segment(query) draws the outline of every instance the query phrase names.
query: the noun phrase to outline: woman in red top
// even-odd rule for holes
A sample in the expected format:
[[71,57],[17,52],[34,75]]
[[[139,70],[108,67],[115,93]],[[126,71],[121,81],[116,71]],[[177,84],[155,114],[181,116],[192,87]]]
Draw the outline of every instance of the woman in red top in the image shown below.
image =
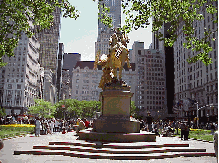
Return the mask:
[[84,118],[85,128],[88,128],[90,123],[87,119]]

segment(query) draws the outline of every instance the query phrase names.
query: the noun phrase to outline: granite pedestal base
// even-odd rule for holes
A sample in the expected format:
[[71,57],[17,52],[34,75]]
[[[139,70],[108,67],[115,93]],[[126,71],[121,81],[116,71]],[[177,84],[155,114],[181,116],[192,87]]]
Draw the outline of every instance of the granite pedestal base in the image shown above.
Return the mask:
[[104,117],[104,116],[94,121],[93,131],[95,132],[104,133],[139,133],[140,131],[140,122],[136,121],[131,121],[129,120],[130,118],[127,119],[123,117],[119,118],[120,117],[108,117],[110,116]]
[[104,142],[118,142],[122,143],[129,142],[156,142],[156,135],[152,133],[148,132],[138,133],[104,133],[94,132],[91,130],[82,130],[78,133],[80,141],[81,140],[93,141]]

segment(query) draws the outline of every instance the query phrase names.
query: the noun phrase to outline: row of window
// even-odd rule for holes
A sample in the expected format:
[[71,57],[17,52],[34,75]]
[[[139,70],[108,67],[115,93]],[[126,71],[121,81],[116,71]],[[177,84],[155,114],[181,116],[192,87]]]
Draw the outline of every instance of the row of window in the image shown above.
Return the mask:
[[161,110],[164,108],[160,106],[139,106],[139,110],[140,109],[144,110],[142,109],[148,109],[153,110],[151,109]]
[[[99,96],[99,92],[97,91],[81,91],[81,94],[90,94],[94,96]],[[79,90],[75,90],[75,94],[79,94]]]
[[89,101],[87,100],[91,100],[95,101],[93,100],[98,101],[100,99],[98,98],[93,96],[89,97],[91,96],[82,96],[81,95],[81,99],[80,98],[80,97],[76,96],[75,95],[75,99],[80,100],[86,100]]

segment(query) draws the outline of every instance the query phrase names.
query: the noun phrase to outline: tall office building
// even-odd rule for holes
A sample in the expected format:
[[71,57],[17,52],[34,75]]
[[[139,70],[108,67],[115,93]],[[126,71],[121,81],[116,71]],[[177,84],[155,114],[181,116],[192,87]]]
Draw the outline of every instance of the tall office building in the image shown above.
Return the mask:
[[58,58],[57,62],[58,60],[57,75],[56,85],[57,91],[57,97],[58,99],[57,98],[58,101],[61,100],[61,95],[62,79],[62,71],[63,67],[64,53],[64,45],[63,43],[59,43],[59,49]]
[[51,69],[54,74],[54,76],[56,76],[57,62],[58,49],[60,36],[61,17],[61,9],[57,7],[56,8],[53,14],[54,18],[53,26],[49,29],[45,29],[38,33],[37,36],[38,39],[40,43],[40,53],[39,62],[42,68],[43,66],[45,70],[47,70]]
[[[95,54],[97,54],[100,50],[100,54],[108,54],[109,52],[109,40],[110,36],[114,33],[112,29],[110,29],[102,23],[100,19],[98,19],[98,35],[97,42],[95,42]],[[110,11],[109,16],[112,18],[113,22],[113,29],[118,28],[116,27],[121,27],[121,0],[104,0],[98,3],[104,4],[106,7],[110,7]],[[100,12],[101,14],[101,9]]]
[[[191,49],[187,49],[183,47],[183,42],[187,41],[185,40],[186,36],[182,31],[183,22],[181,22],[181,28],[178,29],[176,33],[178,37],[173,47],[174,49],[174,68],[175,70],[174,75],[174,79],[175,89],[174,94],[176,102],[180,102],[181,105],[176,108],[178,117],[183,119],[187,119],[189,117],[192,121],[197,115],[197,105],[193,105],[188,99],[194,100],[198,102],[199,112],[199,121],[205,124],[208,120],[208,117],[211,121],[215,122],[217,121],[218,109],[218,54],[218,24],[213,22],[211,19],[218,16],[215,14],[210,14],[206,12],[206,4],[201,7],[202,16],[203,14],[204,19],[200,21],[194,21],[193,26],[195,29],[194,36],[200,39],[205,38],[204,33],[205,28],[209,30],[214,31],[211,35],[209,40],[210,44],[213,49],[208,55],[212,60],[213,63],[207,66],[204,65],[202,61],[198,61],[194,63],[189,64],[187,61],[188,57],[193,57],[198,54],[196,51],[192,51]],[[218,5],[216,0],[213,5],[217,7]],[[216,41],[212,41],[214,37]]]
[[[169,114],[173,114],[173,110],[172,110],[174,103],[174,64],[173,47],[165,47],[163,41],[159,41],[156,37],[155,34],[157,33],[153,33],[152,40],[152,44],[151,48],[154,49],[156,49],[162,51],[165,55],[165,69],[166,73],[165,75],[166,85],[165,85],[167,93],[167,104],[168,112]],[[170,25],[169,23],[164,23],[162,27],[162,28],[158,31],[162,33],[165,38],[169,38],[169,34],[167,30],[169,29]]]
[[[0,82],[1,102],[1,106],[6,109],[6,114],[9,115],[15,113],[19,114],[25,112],[29,107],[34,105],[34,99],[38,98],[39,94],[41,96],[39,93],[41,90],[42,83],[40,83],[39,77],[41,70],[39,62],[38,64],[39,56],[39,49],[40,45],[38,41],[34,35],[29,39],[23,32],[17,46],[14,51],[14,56],[12,57],[3,56],[3,61],[9,63],[4,67],[0,67]],[[31,26],[31,21],[30,24]]]
[[167,117],[167,106],[165,82],[165,56],[163,52],[156,49],[144,49],[144,42],[134,42],[133,46],[132,47],[132,53],[135,57],[136,70],[137,76],[136,78],[137,84],[135,92],[135,102],[136,106],[140,109],[140,115],[144,117],[148,115],[149,112],[153,118],[154,116],[154,119]]

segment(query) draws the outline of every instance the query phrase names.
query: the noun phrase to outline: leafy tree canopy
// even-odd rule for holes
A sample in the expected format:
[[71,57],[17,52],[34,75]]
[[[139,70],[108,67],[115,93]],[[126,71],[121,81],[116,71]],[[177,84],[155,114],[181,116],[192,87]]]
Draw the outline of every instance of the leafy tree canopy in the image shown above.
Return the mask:
[[[213,22],[217,24],[218,14],[217,6],[214,5],[216,0],[122,0],[122,4],[123,12],[126,16],[125,24],[121,29],[128,33],[133,29],[137,30],[137,29],[142,27],[146,29],[149,24],[149,18],[153,17],[152,23],[153,27],[152,31],[156,33],[159,40],[163,40],[166,46],[173,46],[173,44],[177,38],[176,32],[180,24],[183,24],[183,32],[186,36],[186,40],[183,44],[185,48],[191,49],[198,52],[197,56],[187,59],[189,63],[195,62],[201,60],[206,66],[212,62],[208,55],[212,48],[210,45],[210,37],[214,41],[216,39],[209,36],[216,31],[212,31],[209,29],[205,29],[204,37],[199,39],[194,34],[195,29],[193,25],[193,21],[200,21],[205,18],[202,14],[202,9],[213,15]],[[79,13],[74,6],[73,6],[66,0],[49,0],[45,1],[37,0],[0,0],[0,17],[1,21],[0,26],[0,66],[4,66],[7,64],[2,61],[2,57],[6,55],[10,57],[14,55],[13,51],[17,45],[22,32],[25,32],[30,38],[34,31],[30,24],[30,19],[33,23],[33,25],[37,25],[39,30],[45,28],[50,28],[53,24],[54,19],[52,14],[57,6],[59,8],[63,11],[63,17],[68,17],[76,19],[79,17]],[[101,11],[99,15],[102,22],[112,28],[112,20],[107,13],[111,10],[103,3],[98,3],[98,6]],[[168,31],[171,37],[165,38],[159,31],[164,23],[169,23],[170,25]],[[99,2],[103,2],[103,0],[99,0]]]
[[6,113],[5,108],[1,107],[0,108],[0,117],[6,116]]
[[28,111],[31,113],[29,114],[34,114],[40,117],[47,118],[52,118],[56,111],[56,107],[49,102],[42,99],[36,99],[34,100],[35,102],[35,106],[31,106]]
[[[200,60],[206,65],[212,63],[211,58],[208,57],[208,53],[213,50],[209,43],[211,38],[214,42],[216,38],[212,38],[211,34],[216,32],[218,30],[212,31],[209,29],[205,29],[203,36],[203,38],[198,38],[195,34],[195,29],[194,22],[203,20],[205,18],[202,14],[205,10],[212,15],[212,20],[214,23],[218,23],[218,14],[217,5],[215,6],[217,0],[122,0],[122,4],[123,12],[126,16],[125,23],[126,23],[121,29],[125,32],[129,33],[132,29],[145,28],[149,25],[149,20],[151,17],[153,18],[152,23],[152,31],[156,33],[156,37],[161,41],[164,41],[164,45],[172,47],[177,38],[177,30],[181,24],[182,26],[183,24],[182,31],[186,36],[186,40],[183,45],[186,48],[199,53],[191,59],[189,55],[188,63],[193,63]],[[112,20],[107,16],[107,12],[111,9],[106,7],[103,3],[99,3],[100,8],[104,11],[99,13],[102,23],[112,28]],[[170,37],[166,38],[159,30],[161,29],[164,23],[168,23],[170,25],[168,30]]]
[[76,118],[80,117],[82,118],[89,117],[93,117],[95,112],[95,111],[99,111],[101,106],[101,102],[97,101],[79,101],[75,99],[64,99],[66,100],[62,100],[57,103],[56,104],[56,108],[58,109],[56,115],[55,113],[55,117],[60,118]]
[[[45,28],[49,28],[53,25],[54,19],[52,14],[55,10],[55,8],[60,8],[63,13],[63,17],[68,17],[76,19],[79,15],[78,11],[66,0],[0,0],[0,42],[1,40],[0,47],[0,67],[5,65],[8,63],[4,63],[2,59],[3,56],[6,55],[9,57],[14,56],[14,49],[18,44],[19,38],[23,31],[29,37],[31,37],[35,31],[33,29],[31,26],[36,24],[38,31]],[[30,20],[33,24],[31,25]]]

